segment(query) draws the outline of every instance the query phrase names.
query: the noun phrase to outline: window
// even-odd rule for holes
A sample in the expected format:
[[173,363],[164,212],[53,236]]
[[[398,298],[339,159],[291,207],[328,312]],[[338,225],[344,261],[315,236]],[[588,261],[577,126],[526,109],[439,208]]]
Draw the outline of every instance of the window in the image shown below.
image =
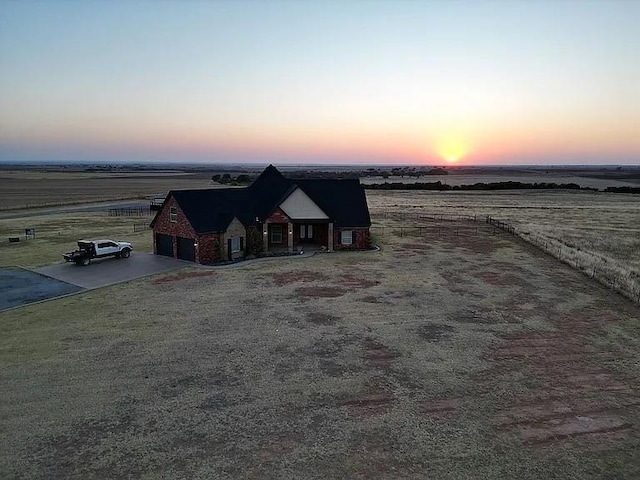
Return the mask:
[[271,243],[277,244],[281,244],[282,242],[282,226],[280,225],[272,225],[271,228]]
[[343,230],[341,233],[341,244],[344,245],[351,245],[352,243],[353,238],[352,234],[352,230]]
[[170,207],[169,214],[169,218],[171,222],[177,222],[177,217],[178,213],[177,211],[177,207]]
[[313,227],[312,225],[308,225],[307,228],[307,238],[312,239],[313,237]]
[[232,253],[236,253],[241,251],[241,241],[240,237],[233,237],[230,239],[231,251]]

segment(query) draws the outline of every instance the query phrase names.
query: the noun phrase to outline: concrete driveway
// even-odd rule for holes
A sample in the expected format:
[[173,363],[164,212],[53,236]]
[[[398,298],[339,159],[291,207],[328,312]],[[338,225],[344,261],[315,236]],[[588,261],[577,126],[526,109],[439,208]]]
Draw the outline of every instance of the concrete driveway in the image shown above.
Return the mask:
[[134,251],[128,259],[116,259],[111,257],[95,260],[88,266],[84,267],[69,263],[56,264],[33,269],[34,272],[74,285],[87,289],[96,288],[127,281],[150,275],[167,272],[192,265],[193,263],[162,256]]

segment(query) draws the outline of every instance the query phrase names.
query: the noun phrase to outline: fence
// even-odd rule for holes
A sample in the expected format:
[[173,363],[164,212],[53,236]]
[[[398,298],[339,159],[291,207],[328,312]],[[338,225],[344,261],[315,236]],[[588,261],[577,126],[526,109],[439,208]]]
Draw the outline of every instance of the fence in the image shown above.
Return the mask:
[[486,222],[494,226],[494,231],[498,229],[519,237],[528,243],[542,250],[563,262],[597,280],[606,286],[620,293],[635,302],[640,304],[640,277],[636,272],[629,270],[627,266],[616,260],[591,252],[584,251],[580,247],[569,245],[558,239],[549,237],[539,233],[525,231],[511,224],[487,216]]
[[426,221],[447,222],[459,222],[452,225],[426,225],[371,226],[371,234],[383,236],[389,234],[402,237],[417,236],[427,236],[478,235],[478,226],[482,221],[493,228],[493,234],[504,232],[516,236],[594,279],[625,296],[635,302],[640,303],[640,275],[636,272],[632,271],[622,262],[595,253],[582,250],[577,246],[569,245],[559,239],[548,237],[540,233],[524,231],[518,226],[490,216],[393,212],[384,212],[373,217],[400,220],[413,219]]
[[436,225],[428,226],[414,225],[392,226],[375,226],[369,227],[372,235],[384,236],[387,235],[393,235],[402,237],[429,236],[438,236],[436,237],[455,235],[455,236],[464,235],[478,235],[478,227],[476,223],[472,225]]
[[149,207],[140,206],[137,207],[112,208],[108,210],[108,216],[122,217],[134,217],[149,216],[153,213]]
[[151,228],[149,223],[135,223],[133,226],[133,232],[143,231],[147,230]]
[[372,217],[383,219],[397,219],[405,221],[407,220],[440,221],[468,221],[477,222],[477,215],[448,214],[438,213],[424,213],[416,212],[418,213],[398,212],[383,212],[378,214],[372,215]]

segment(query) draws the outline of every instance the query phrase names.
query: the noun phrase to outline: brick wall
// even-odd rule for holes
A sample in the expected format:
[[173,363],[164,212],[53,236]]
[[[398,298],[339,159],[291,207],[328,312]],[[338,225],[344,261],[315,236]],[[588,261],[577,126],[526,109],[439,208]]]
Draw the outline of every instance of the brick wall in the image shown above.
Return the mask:
[[[154,253],[157,253],[157,250],[155,234],[158,233],[170,235],[174,237],[178,236],[188,238],[196,239],[196,234],[182,211],[173,197],[170,197],[165,203],[162,209],[157,216],[153,229]],[[177,207],[177,222],[171,222],[169,217],[170,207]],[[177,242],[174,241],[174,249],[173,256],[177,258]]]
[[[334,250],[347,250],[366,249],[369,245],[369,228],[343,228],[345,229],[335,228],[334,233]],[[352,230],[352,245],[342,245],[341,242],[342,230]]]
[[289,217],[279,208],[276,208],[270,217],[269,216],[266,220],[267,223],[287,223],[291,221]]
[[221,234],[217,233],[200,235],[198,238],[198,246],[196,249],[196,262],[203,264],[212,264],[222,260],[221,247]]

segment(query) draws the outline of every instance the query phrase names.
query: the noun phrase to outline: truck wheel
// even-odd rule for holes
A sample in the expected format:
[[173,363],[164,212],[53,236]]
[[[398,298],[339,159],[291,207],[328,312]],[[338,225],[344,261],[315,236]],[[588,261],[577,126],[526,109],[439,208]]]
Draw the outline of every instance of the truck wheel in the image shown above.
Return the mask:
[[128,258],[130,255],[130,250],[128,249],[123,249],[120,255],[123,258]]
[[83,258],[82,261],[82,266],[88,266],[91,262],[90,258]]

